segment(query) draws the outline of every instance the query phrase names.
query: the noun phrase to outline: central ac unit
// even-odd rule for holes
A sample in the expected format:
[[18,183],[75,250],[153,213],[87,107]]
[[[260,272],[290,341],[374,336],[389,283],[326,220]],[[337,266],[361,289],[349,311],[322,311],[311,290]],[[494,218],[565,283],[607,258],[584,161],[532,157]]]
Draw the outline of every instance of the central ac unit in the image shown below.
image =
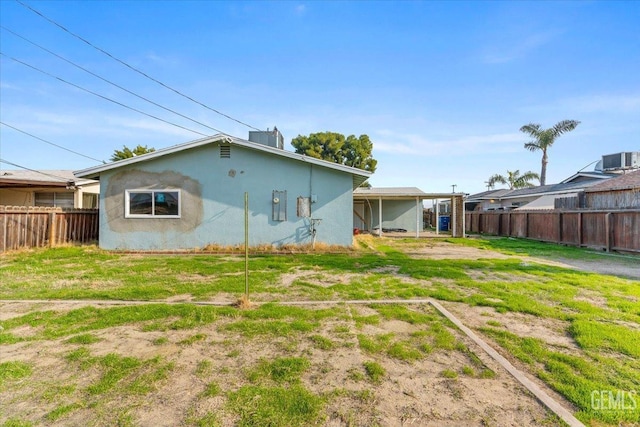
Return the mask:
[[617,170],[626,169],[631,169],[640,167],[640,152],[636,151],[634,152],[623,152],[606,155],[602,155],[602,169],[605,171]]

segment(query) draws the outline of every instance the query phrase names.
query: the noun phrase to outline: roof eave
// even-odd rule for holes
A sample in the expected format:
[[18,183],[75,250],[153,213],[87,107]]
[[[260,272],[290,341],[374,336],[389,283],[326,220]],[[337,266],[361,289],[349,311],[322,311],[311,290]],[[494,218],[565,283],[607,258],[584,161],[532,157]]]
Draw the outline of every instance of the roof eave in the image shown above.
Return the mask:
[[77,171],[74,171],[74,175],[80,178],[99,179],[100,173],[113,169],[149,160],[171,154],[180,151],[188,146],[189,148],[193,148],[221,140],[228,136],[222,134],[218,134],[213,136],[203,138],[185,143],[172,146],[141,155],[105,164],[92,167]]
[[364,170],[331,162],[324,160],[318,159],[253,142],[240,139],[223,134],[216,135],[154,151],[143,155],[121,160],[114,162],[85,169],[73,172],[75,176],[81,178],[99,179],[100,173],[113,169],[122,167],[178,152],[184,149],[189,149],[224,140],[225,142],[247,148],[278,155],[292,159],[309,163],[352,174],[354,180],[353,184],[355,189],[370,177],[372,173]]

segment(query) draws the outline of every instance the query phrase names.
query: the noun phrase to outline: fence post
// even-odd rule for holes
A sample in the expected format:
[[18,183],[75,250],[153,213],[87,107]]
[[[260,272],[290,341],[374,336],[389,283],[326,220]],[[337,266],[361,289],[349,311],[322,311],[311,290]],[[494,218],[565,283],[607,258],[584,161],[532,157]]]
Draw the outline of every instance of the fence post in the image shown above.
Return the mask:
[[611,250],[611,236],[612,232],[611,221],[611,212],[609,212],[605,214],[605,236],[606,252],[610,252]]
[[578,212],[577,227],[577,246],[580,247],[582,246],[582,212]]
[[50,212],[49,217],[49,247],[54,247],[55,245],[56,233],[56,213],[54,212]]
[[563,214],[562,212],[558,212],[558,243],[562,243],[563,235],[563,229],[562,231],[563,225]]

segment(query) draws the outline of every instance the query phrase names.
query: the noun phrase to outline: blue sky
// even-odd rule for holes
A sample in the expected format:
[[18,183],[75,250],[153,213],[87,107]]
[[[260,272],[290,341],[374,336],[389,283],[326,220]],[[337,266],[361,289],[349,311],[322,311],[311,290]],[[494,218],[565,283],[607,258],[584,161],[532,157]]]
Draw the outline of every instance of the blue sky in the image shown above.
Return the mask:
[[[528,152],[522,146],[530,139],[518,129],[531,121],[548,127],[565,118],[582,121],[576,130],[560,137],[551,149],[547,183],[558,182],[608,153],[640,150],[640,2],[294,2],[83,1],[45,2],[25,0],[26,4],[123,61],[208,106],[260,129],[278,127],[285,136],[287,150],[293,137],[323,131],[370,135],[379,167],[371,181],[374,186],[416,186],[427,192],[463,191],[469,193],[483,191],[489,175],[514,170],[539,172],[541,154]],[[12,57],[106,97],[205,134],[216,132],[164,111],[87,74],[15,36],[6,28],[140,95],[226,133],[247,139],[249,128],[180,97],[109,58],[13,0],[1,0],[0,5],[1,36],[0,117],[4,123],[93,158],[108,160],[115,149],[139,144],[162,148],[202,137],[106,101],[15,62]],[[41,142],[5,126],[0,126],[0,158],[33,169],[82,169],[98,164],[94,161]],[[1,163],[0,169],[15,168]]]

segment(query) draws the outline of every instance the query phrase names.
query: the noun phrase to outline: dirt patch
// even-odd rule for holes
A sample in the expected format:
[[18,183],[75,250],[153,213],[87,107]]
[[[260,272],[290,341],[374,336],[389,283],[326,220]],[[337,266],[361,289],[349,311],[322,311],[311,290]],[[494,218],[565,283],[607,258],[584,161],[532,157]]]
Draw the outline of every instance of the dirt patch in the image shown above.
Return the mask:
[[[507,373],[478,349],[459,331],[452,329],[454,335],[482,360],[485,366],[495,372],[495,378],[482,378],[463,374],[463,367],[473,365],[467,354],[457,350],[436,350],[413,361],[400,360],[385,353],[367,353],[359,348],[357,334],[373,337],[383,334],[392,334],[395,340],[403,341],[427,327],[393,319],[381,320],[378,325],[358,325],[349,315],[324,320],[312,333],[248,338],[237,332],[230,331],[224,327],[237,319],[221,318],[208,325],[186,330],[163,330],[145,331],[144,323],[107,328],[92,333],[99,341],[84,345],[66,343],[67,337],[59,340],[24,342],[3,346],[0,362],[18,359],[32,366],[33,372],[28,382],[1,395],[0,403],[5,409],[0,417],[1,421],[17,416],[39,422],[59,405],[70,404],[80,397],[72,395],[44,400],[41,395],[44,385],[48,388],[74,384],[76,390],[84,390],[103,375],[96,369],[82,370],[65,358],[73,351],[84,347],[92,357],[99,358],[114,354],[144,361],[159,360],[173,365],[168,378],[158,382],[144,395],[127,394],[103,400],[100,412],[126,417],[135,425],[150,426],[196,425],[197,420],[213,412],[222,426],[236,425],[237,417],[226,407],[226,394],[247,384],[247,373],[262,360],[270,361],[282,357],[303,357],[309,359],[310,367],[300,380],[311,392],[331,396],[326,406],[323,425],[331,426],[380,424],[387,426],[416,425],[435,426],[458,425],[535,426],[550,420],[549,412]],[[96,412],[86,408],[73,411],[50,425],[80,425],[96,417]],[[367,380],[363,367],[364,361],[375,361],[387,372],[379,385]],[[377,313],[375,309],[359,306],[344,312],[365,316]],[[207,385],[214,380],[223,392],[214,396],[206,396]],[[320,348],[311,335],[325,337],[332,345]],[[40,304],[37,309],[62,309],[58,304]],[[445,370],[457,373],[455,378],[442,377]],[[28,307],[13,306],[14,311],[29,311]],[[434,315],[427,305],[418,310]],[[77,304],[65,304],[66,309],[77,308]],[[201,368],[205,362],[209,367],[205,373]]]
[[410,257],[420,259],[470,259],[474,260],[481,259],[507,259],[509,256],[494,251],[459,245],[440,241],[436,241],[429,245],[417,248],[413,248],[406,252]]
[[487,326],[500,328],[519,336],[537,338],[553,346],[564,348],[568,351],[578,351],[579,347],[568,333],[569,322],[548,318],[543,318],[523,313],[513,312],[499,313],[490,307],[471,306],[461,303],[446,302],[446,307],[467,326],[476,330]]
[[595,261],[589,260],[563,259],[559,260],[562,266],[579,270],[637,280],[640,280],[640,256],[626,256],[624,257],[612,255],[608,259]]

